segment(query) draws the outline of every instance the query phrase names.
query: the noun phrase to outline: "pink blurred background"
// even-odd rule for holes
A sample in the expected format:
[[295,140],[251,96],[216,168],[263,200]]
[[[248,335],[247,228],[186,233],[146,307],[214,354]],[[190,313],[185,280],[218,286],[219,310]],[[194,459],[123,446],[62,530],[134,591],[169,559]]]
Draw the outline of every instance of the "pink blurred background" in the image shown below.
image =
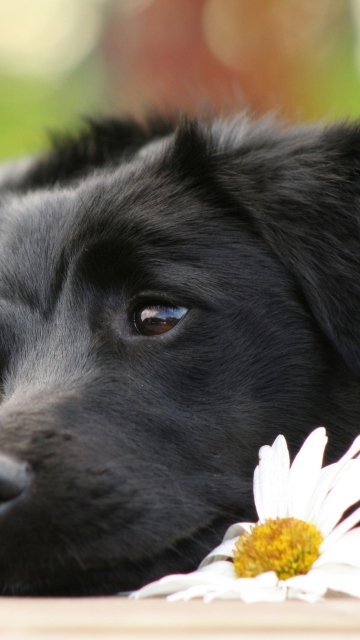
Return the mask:
[[341,117],[358,117],[360,113],[360,0],[45,0],[0,0],[0,156],[19,155],[47,145],[45,130],[77,127],[82,114],[98,114],[131,113],[141,117],[148,109],[185,110],[197,114],[211,110],[226,113],[247,109],[258,115],[270,110],[291,120],[330,120]]
[[344,76],[350,76],[346,93],[351,103],[351,75],[356,89],[354,96],[357,104],[349,104],[347,113],[358,113],[360,105],[359,81],[357,65],[358,3],[335,0],[154,0],[135,3],[125,3],[113,2],[105,26],[101,46],[110,80],[108,84],[111,100],[114,107],[141,113],[147,105],[189,110],[195,113],[210,106],[226,111],[246,107],[258,113],[274,110],[289,117],[304,119],[338,115],[344,102],[343,90]]

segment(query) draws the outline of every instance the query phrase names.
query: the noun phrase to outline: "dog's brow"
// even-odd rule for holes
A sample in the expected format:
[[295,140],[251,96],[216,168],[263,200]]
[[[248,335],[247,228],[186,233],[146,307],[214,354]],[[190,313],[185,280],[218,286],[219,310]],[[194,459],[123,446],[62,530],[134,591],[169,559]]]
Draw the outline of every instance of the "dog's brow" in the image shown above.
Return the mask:
[[67,193],[56,192],[35,192],[20,197],[13,195],[9,196],[4,207],[4,213],[1,217],[0,252],[0,296],[12,301],[23,304],[44,315],[50,313],[62,287],[67,271],[68,254],[66,238],[70,236],[74,208],[72,202],[73,198]]

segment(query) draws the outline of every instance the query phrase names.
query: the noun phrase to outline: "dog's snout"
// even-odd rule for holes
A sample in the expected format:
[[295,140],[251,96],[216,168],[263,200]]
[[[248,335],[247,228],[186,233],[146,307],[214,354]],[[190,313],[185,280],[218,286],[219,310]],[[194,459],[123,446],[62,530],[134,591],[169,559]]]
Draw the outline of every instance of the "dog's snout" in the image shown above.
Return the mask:
[[5,454],[0,454],[0,503],[8,502],[21,495],[25,490],[29,484],[30,480],[29,468],[27,464]]

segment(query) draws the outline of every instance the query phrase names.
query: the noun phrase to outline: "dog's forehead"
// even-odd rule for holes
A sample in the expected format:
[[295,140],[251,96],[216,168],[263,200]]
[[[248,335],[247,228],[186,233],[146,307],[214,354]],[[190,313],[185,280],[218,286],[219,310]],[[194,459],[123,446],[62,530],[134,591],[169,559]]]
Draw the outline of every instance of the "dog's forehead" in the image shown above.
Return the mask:
[[5,194],[0,201],[0,296],[18,298],[35,306],[46,306],[50,289],[55,289],[65,263],[85,254],[89,259],[93,252],[97,261],[120,258],[124,270],[141,262],[156,271],[159,261],[169,266],[175,262],[178,270],[183,266],[185,280],[204,266],[211,236],[218,237],[219,229],[207,214],[205,204],[181,181],[160,166],[159,157],[163,154],[165,142],[160,145],[149,145],[132,161],[112,170],[100,170],[73,187],[34,191],[23,195]]
[[47,297],[45,290],[47,283],[52,287],[63,256],[63,240],[71,223],[73,207],[73,198],[66,193],[55,192],[51,193],[41,191],[24,195],[9,193],[3,194],[0,199],[0,297],[21,301],[35,307],[43,296],[41,288]]

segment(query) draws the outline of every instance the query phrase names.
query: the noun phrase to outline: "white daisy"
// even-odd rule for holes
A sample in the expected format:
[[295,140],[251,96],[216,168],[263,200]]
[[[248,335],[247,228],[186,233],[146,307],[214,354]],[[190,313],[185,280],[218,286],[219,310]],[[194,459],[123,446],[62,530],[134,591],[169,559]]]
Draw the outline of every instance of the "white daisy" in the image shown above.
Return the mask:
[[228,529],[221,544],[206,557],[196,571],[188,574],[169,575],[132,593],[130,597],[137,598],[167,595],[169,600],[176,600],[203,597],[207,601],[214,599],[241,599],[247,602],[264,601],[282,601],[288,598],[297,598],[313,602],[329,591],[336,591],[360,598],[360,528],[354,528],[360,521],[360,507],[340,522],[345,511],[360,500],[360,435],[356,438],[349,450],[338,462],[322,468],[324,450],[327,443],[326,430],[321,427],[310,433],[290,467],[289,454],[285,438],[280,434],[272,446],[263,446],[259,452],[259,463],[254,472],[254,498],[259,519],[258,523],[236,523]]

